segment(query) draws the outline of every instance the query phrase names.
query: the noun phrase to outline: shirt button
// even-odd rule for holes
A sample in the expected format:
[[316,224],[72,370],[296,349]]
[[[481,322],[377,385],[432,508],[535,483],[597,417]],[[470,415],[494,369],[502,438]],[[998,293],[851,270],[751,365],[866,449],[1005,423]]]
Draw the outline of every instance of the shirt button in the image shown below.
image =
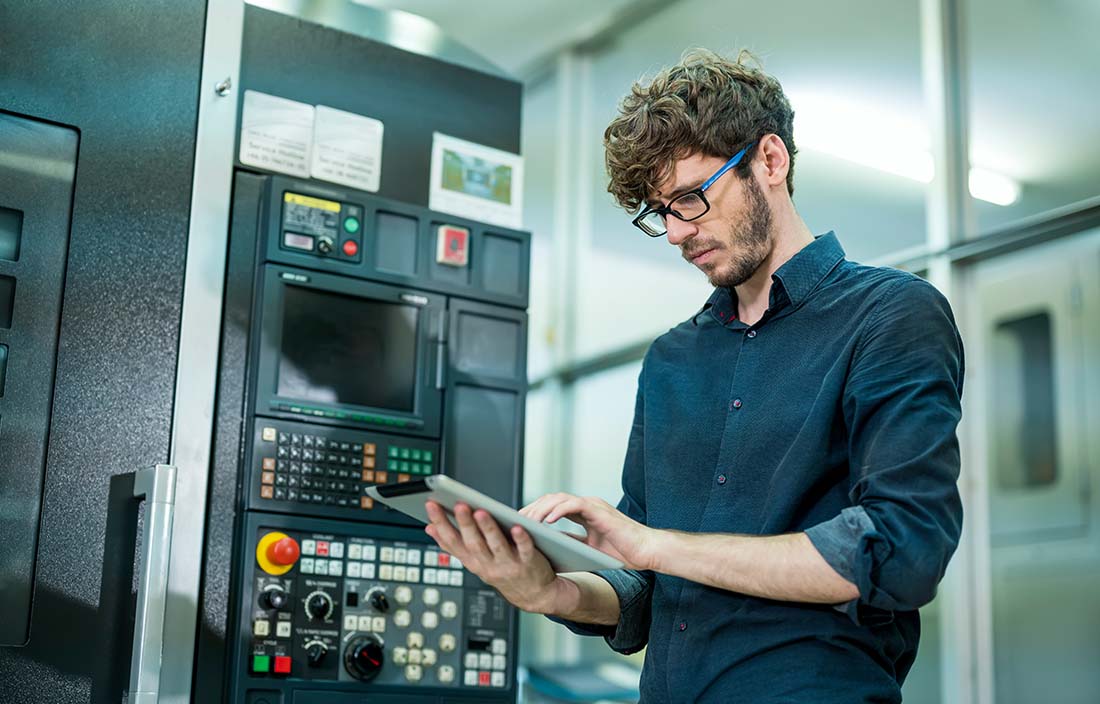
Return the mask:
[[739,409],[742,407],[742,403],[741,399],[734,399],[731,405],[735,409]]
[[686,622],[681,622],[679,625],[679,630],[681,631],[685,631],[687,627],[687,626]]
[[722,474],[720,474],[717,478],[717,482],[720,486],[725,484],[727,480],[726,475]]
[[747,336],[749,338],[754,338],[757,336],[757,332],[755,330],[752,330],[748,331]]

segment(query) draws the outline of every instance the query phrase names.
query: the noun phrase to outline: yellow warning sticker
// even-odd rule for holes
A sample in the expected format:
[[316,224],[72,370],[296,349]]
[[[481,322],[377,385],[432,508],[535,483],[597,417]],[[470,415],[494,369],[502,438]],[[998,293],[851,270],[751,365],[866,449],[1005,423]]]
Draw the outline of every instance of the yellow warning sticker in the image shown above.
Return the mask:
[[338,213],[341,207],[340,203],[317,198],[289,192],[284,192],[284,202]]

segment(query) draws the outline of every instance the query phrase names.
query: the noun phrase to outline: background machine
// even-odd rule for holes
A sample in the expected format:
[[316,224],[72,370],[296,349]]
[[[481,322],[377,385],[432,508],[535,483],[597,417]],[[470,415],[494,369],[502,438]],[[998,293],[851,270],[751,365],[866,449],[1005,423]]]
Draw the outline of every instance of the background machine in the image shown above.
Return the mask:
[[[530,240],[527,232],[429,208],[433,144],[442,135],[511,154],[519,152],[521,86],[440,35],[412,47],[408,26],[383,13],[341,3],[243,5],[218,2],[125,4],[6,3],[0,14],[4,64],[0,84],[0,512],[6,539],[0,550],[0,674],[6,702],[246,702],[250,704],[411,704],[516,701],[516,612],[402,515],[370,502],[366,487],[443,472],[513,506],[521,496]],[[324,112],[381,123],[373,182],[331,176],[332,163],[301,171],[292,133],[303,115]],[[463,176],[472,195],[494,194],[499,176],[471,162]]]

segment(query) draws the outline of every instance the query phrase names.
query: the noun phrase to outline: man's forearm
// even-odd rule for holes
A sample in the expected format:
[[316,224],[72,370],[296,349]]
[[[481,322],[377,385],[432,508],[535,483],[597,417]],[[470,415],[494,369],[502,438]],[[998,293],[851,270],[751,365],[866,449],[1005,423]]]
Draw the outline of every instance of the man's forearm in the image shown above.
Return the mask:
[[617,593],[606,580],[592,573],[578,572],[558,575],[556,591],[551,601],[539,611],[562,619],[579,623],[615,626],[620,620],[620,605]]
[[748,595],[783,601],[836,604],[860,597],[857,587],[839,575],[824,559],[804,533],[770,536],[751,536],[720,534],[698,534],[662,529],[654,570],[711,586]]

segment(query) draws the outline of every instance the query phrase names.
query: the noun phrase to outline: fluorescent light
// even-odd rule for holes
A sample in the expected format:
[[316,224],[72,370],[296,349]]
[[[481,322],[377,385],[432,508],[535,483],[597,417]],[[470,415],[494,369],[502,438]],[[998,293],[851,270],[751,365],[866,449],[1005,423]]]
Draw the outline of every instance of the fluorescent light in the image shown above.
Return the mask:
[[[929,149],[930,140],[926,128],[918,121],[864,106],[847,103],[836,97],[809,93],[790,97],[796,113],[795,140],[800,147],[827,154],[853,163],[927,184],[934,179],[934,163]],[[972,197],[1003,206],[1013,204],[1020,196],[1020,185],[1009,177],[982,168],[972,168],[969,175],[969,189]]]
[[969,192],[975,198],[999,205],[1004,206],[1010,205],[1019,199],[1021,189],[1019,184],[1011,179],[1001,174],[980,168],[971,168],[969,175]]

